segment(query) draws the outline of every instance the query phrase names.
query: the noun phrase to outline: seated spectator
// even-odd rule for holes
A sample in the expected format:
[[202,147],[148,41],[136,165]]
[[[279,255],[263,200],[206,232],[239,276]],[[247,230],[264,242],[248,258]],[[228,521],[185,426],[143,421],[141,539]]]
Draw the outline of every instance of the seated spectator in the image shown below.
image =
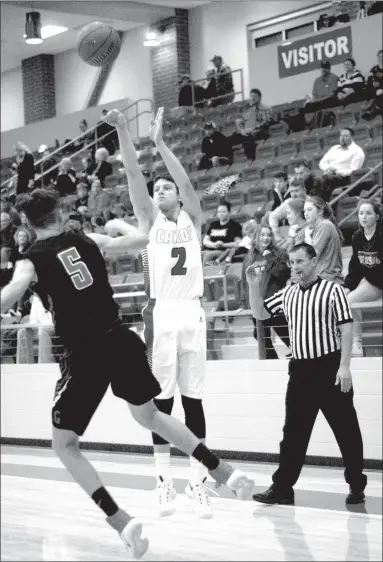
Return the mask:
[[288,186],[288,179],[287,174],[283,172],[278,172],[280,173],[275,174],[274,179],[273,198],[273,202],[271,210],[274,210],[281,205],[285,198],[290,197],[290,193],[287,194]]
[[[290,179],[290,183],[295,181],[302,182],[306,190],[307,195],[318,195],[322,197],[323,187],[323,183],[320,178],[316,177],[314,173],[311,172],[309,164],[307,160],[302,160],[296,163],[294,170],[294,176]],[[287,192],[290,193],[290,187]]]
[[334,21],[335,25],[340,24],[342,24],[350,22],[350,16],[348,13],[348,8],[346,4],[343,0],[333,1],[333,6],[335,22]]
[[287,220],[288,204],[291,200],[298,199],[306,199],[307,193],[305,188],[303,182],[295,179],[290,186],[289,191],[290,195],[290,199],[285,199],[280,206],[275,209],[270,213],[269,218],[269,224],[271,228],[275,242],[278,243],[283,239],[279,232],[279,228],[280,224]]
[[1,214],[3,212],[9,214],[11,221],[12,225],[16,227],[20,226],[22,224],[21,217],[21,216],[13,205],[8,201],[7,200],[2,198],[1,201],[0,206],[0,210]]
[[101,216],[95,216],[91,218],[91,224],[93,228],[93,232],[96,233],[102,234],[106,234],[105,227],[106,222],[104,218]]
[[337,97],[344,107],[345,106],[350,103],[354,103],[363,99],[364,93],[365,78],[361,72],[355,68],[356,64],[354,59],[348,57],[343,64],[345,72],[340,77],[338,81]]
[[237,248],[242,239],[242,229],[240,224],[230,218],[230,213],[231,207],[230,203],[224,201],[219,204],[217,211],[218,221],[213,221],[204,237],[203,242],[204,251],[203,254],[203,264],[204,266],[213,262],[218,258],[229,248]]
[[87,215],[92,217],[99,216],[103,215],[104,210],[106,210],[110,204],[110,198],[108,194],[103,190],[99,179],[98,178],[92,181],[91,190],[88,199],[88,211]]
[[0,288],[1,288],[8,284],[12,278],[13,274],[13,269],[11,261],[10,261],[12,249],[8,246],[1,246],[0,249]]
[[287,221],[289,225],[289,230],[285,238],[281,238],[278,243],[278,247],[282,248],[288,253],[292,247],[296,244],[296,239],[307,225],[304,216],[304,207],[305,199],[291,199],[291,198],[287,200],[287,209],[286,213]]
[[198,84],[194,84],[189,74],[184,74],[181,78],[179,82],[180,87],[178,101],[178,107],[192,107],[193,105],[198,108],[204,107],[205,95],[205,89]]
[[383,115],[383,50],[379,50],[377,55],[378,59],[378,64],[371,69],[367,82],[367,92],[368,98],[372,100],[367,110],[362,115],[363,118],[368,120],[372,119],[378,115]]
[[243,117],[235,119],[236,131],[228,137],[228,141],[232,147],[238,145],[242,145],[246,157],[250,160],[255,161],[255,140],[251,134],[251,131],[245,129],[245,121]]
[[119,219],[124,220],[129,217],[128,209],[122,204],[120,203],[115,203],[117,204],[113,204],[110,208],[110,220],[114,218],[118,218]]
[[215,67],[215,77],[217,93],[218,99],[216,100],[214,105],[220,105],[232,102],[235,96],[231,69],[228,65],[224,64],[221,56],[215,55],[211,60]]
[[32,187],[35,174],[35,170],[34,159],[33,155],[28,147],[22,142],[18,141],[15,145],[17,168],[17,178],[16,195],[28,192]]
[[302,110],[304,114],[315,113],[314,117],[306,116],[306,123],[313,128],[330,125],[332,123],[333,113],[323,110],[329,107],[334,107],[337,103],[337,98],[336,94],[338,87],[338,76],[331,72],[331,65],[329,61],[322,61],[320,65],[321,75],[314,81],[312,93],[312,97],[308,96]]
[[75,202],[74,205],[75,210],[81,213],[85,213],[88,209],[88,200],[89,196],[88,191],[88,185],[82,182],[77,185],[77,190],[78,198]]
[[[358,207],[358,218],[360,227],[354,234],[352,238],[352,255],[349,265],[348,274],[345,280],[344,287],[350,303],[374,301],[382,298],[383,280],[383,235],[381,206],[370,200],[360,200]],[[353,308],[354,332],[352,356],[363,356],[362,337],[362,310]]]
[[350,177],[352,172],[362,168],[365,158],[365,154],[361,147],[356,144],[353,139],[354,135],[353,129],[349,128],[343,128],[340,132],[340,143],[331,147],[323,157],[319,163],[319,167],[323,173],[323,182],[322,191],[324,200],[329,201],[330,197],[338,193],[333,190],[350,185]]
[[21,223],[20,223],[23,227],[24,229],[28,231],[30,239],[32,244],[34,243],[37,237],[35,230],[29,226],[28,220],[24,211],[20,211],[20,219]]
[[31,246],[32,242],[32,238],[29,230],[23,226],[19,226],[14,236],[15,244],[11,251],[10,260],[13,265],[22,258],[23,253]]
[[92,175],[97,166],[96,162],[89,156],[82,158],[82,165],[83,167],[81,171],[76,174],[77,178],[82,182],[87,182],[85,183],[90,184],[90,179],[89,179]]
[[208,169],[214,166],[214,167],[222,165],[231,165],[233,158],[232,148],[227,137],[226,137],[215,129],[215,125],[211,122],[207,122],[204,127],[206,136],[202,139],[201,153],[202,153],[196,164],[199,169]]
[[1,211],[0,220],[0,247],[6,247],[12,250],[15,246],[15,242],[14,237],[17,229],[12,223],[11,218],[9,214]]
[[96,167],[93,172],[89,179],[92,180],[95,176],[99,179],[103,188],[105,187],[105,178],[113,173],[113,169],[111,164],[107,161],[109,156],[109,154],[106,148],[102,147],[97,150],[95,154]]
[[65,230],[67,231],[78,232],[82,232],[82,228],[84,220],[84,219],[83,215],[79,212],[73,212],[71,213],[70,213],[67,221],[65,225]]
[[[53,322],[51,313],[46,310],[38,296],[33,295],[30,313],[26,327],[17,329],[17,342],[16,363],[21,364],[34,363],[33,344],[38,343],[38,363],[54,363],[54,358],[52,348],[52,338],[54,334]],[[28,324],[38,324],[39,327],[27,328]]]
[[[266,225],[262,225],[254,233],[251,247],[244,259],[242,269],[240,309],[249,309],[252,288],[251,281],[247,274],[250,269],[258,268],[262,268],[261,294],[264,299],[269,298],[277,292],[285,287],[290,275],[290,271],[288,265],[288,256],[286,252],[276,246],[270,227]],[[264,329],[264,333],[266,353],[266,359],[278,359],[278,355],[273,346],[271,335],[271,327],[278,334],[287,347],[290,347],[289,333],[286,318],[282,315],[278,315],[270,318],[262,322]],[[256,319],[253,317],[254,329],[254,338],[257,339],[257,326]]]
[[58,176],[55,185],[56,189],[60,195],[60,197],[64,197],[75,192],[76,188],[76,172],[72,168],[71,158],[63,158],[60,163]]
[[115,152],[119,147],[118,135],[116,129],[105,121],[105,118],[108,112],[108,109],[102,109],[102,116],[101,120],[97,124],[97,130],[96,128],[97,139],[102,139],[97,143],[97,147],[104,147],[108,151],[109,155],[114,155]]
[[250,219],[250,220],[244,223],[242,227],[242,240],[239,242],[238,247],[229,248],[219,256],[216,260],[217,265],[223,261],[229,264],[233,262],[238,262],[242,261],[244,257],[250,249],[252,243],[253,235],[257,227],[257,223],[254,219]]
[[266,106],[261,102],[262,96],[261,92],[258,88],[251,89],[250,96],[249,105],[247,109],[243,114],[245,120],[244,133],[246,134],[250,134],[254,141],[268,138],[269,134],[268,131],[271,121],[272,116],[270,108]]
[[315,196],[311,196],[306,199],[304,206],[304,214],[307,225],[296,237],[296,243],[305,242],[313,246],[317,255],[317,274],[324,279],[338,283],[343,284],[341,247],[343,240],[343,236],[339,228],[336,223],[335,218],[329,205],[319,197]]

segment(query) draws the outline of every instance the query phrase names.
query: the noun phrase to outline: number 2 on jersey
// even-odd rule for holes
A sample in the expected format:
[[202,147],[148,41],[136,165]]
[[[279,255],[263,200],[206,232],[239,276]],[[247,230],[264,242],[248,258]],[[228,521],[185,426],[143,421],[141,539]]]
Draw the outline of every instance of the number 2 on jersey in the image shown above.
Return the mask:
[[71,279],[74,286],[77,290],[82,290],[92,285],[93,283],[93,278],[88,268],[85,263],[81,261],[81,257],[75,247],[70,248],[61,252],[57,255]]
[[171,253],[171,257],[174,258],[178,258],[178,260],[171,270],[171,275],[186,275],[187,269],[184,265],[186,260],[186,251],[185,247],[173,247]]

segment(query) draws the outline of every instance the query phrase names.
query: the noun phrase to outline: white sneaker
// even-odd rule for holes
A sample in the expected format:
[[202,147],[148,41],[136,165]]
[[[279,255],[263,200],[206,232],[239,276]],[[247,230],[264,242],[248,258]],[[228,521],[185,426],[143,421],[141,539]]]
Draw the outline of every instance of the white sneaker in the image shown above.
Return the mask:
[[364,355],[363,346],[361,341],[353,341],[352,348],[352,357],[364,357]]
[[226,486],[231,489],[240,500],[245,500],[250,497],[255,484],[253,480],[249,478],[243,473],[239,470],[235,469],[231,475],[226,483]]
[[174,513],[175,509],[174,501],[176,497],[176,491],[172,480],[165,481],[161,476],[159,476],[157,485],[157,489],[158,513],[159,517],[162,517],[171,515]]
[[209,488],[205,485],[206,477],[203,481],[193,486],[189,481],[185,490],[185,494],[193,501],[193,509],[197,515],[199,517],[203,519],[209,519],[213,517],[212,507],[209,495]]
[[149,542],[147,538],[141,538],[142,528],[142,524],[137,518],[132,518],[123,530],[120,535],[123,542],[127,550],[129,558],[139,559],[145,554],[149,546]]

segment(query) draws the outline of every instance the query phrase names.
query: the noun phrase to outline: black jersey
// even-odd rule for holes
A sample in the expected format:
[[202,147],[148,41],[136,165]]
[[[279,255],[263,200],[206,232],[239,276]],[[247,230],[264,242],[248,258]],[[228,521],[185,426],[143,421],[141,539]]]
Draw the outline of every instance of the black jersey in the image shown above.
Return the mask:
[[109,331],[119,319],[119,308],[113,297],[113,291],[109,283],[104,259],[96,243],[89,237],[81,233],[65,232],[60,235],[37,241],[21,257],[31,260],[36,270],[38,281],[33,289],[40,297],[46,309],[51,310],[56,332],[65,347],[72,348],[96,335]]

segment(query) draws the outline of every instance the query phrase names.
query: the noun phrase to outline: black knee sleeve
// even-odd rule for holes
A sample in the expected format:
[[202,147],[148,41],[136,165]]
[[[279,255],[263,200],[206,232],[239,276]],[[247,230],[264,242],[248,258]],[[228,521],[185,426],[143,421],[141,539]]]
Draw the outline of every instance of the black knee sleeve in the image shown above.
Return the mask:
[[185,425],[200,439],[206,439],[206,423],[205,418],[204,411],[201,399],[196,399],[188,397],[182,395],[181,397],[184,410],[185,414]]
[[[174,403],[174,397],[167,399],[154,399],[154,402],[158,410],[166,414],[171,415]],[[156,433],[152,433],[152,439],[154,445],[164,445],[169,443]]]

